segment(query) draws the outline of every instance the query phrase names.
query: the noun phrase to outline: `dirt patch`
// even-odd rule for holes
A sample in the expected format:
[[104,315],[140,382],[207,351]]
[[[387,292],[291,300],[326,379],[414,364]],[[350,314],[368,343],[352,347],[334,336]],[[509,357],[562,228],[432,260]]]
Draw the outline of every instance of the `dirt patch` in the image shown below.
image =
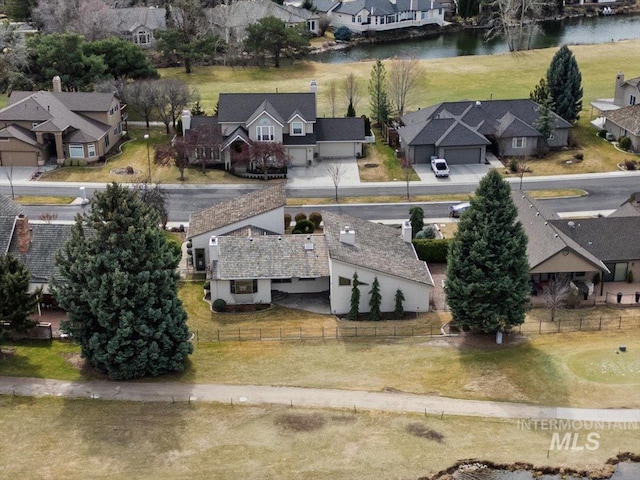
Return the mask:
[[319,430],[326,425],[326,419],[324,415],[318,414],[284,414],[276,417],[275,424],[288,431],[299,432],[309,432]]
[[76,370],[81,371],[86,368],[86,359],[82,358],[79,353],[64,353],[63,357],[66,363]]
[[124,167],[122,168],[118,168],[112,169],[111,168],[110,173],[116,175],[133,176],[138,175],[142,172],[140,170],[132,168],[133,167]]
[[444,435],[432,429],[421,423],[411,423],[406,426],[406,432],[418,438],[422,438],[440,443],[444,443]]

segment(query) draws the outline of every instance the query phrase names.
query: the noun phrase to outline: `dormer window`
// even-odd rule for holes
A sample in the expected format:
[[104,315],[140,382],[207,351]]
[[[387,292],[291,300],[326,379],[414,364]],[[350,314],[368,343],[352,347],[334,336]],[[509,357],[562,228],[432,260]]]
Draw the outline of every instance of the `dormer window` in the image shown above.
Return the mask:
[[256,137],[258,141],[271,142],[275,140],[275,135],[274,126],[256,126]]
[[291,123],[291,135],[296,135],[300,136],[304,135],[304,126],[303,122],[299,121],[295,121]]

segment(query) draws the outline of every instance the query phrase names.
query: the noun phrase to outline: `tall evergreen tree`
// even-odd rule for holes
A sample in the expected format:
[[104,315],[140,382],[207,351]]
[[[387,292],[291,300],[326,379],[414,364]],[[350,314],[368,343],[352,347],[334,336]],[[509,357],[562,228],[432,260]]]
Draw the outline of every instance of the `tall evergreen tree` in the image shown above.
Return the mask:
[[529,293],[529,271],[527,255],[527,237],[520,222],[516,222],[517,210],[512,199],[510,186],[496,170],[491,170],[480,182],[467,213],[461,217],[457,232],[450,245],[447,264],[446,297],[455,322],[463,328],[489,333],[508,330],[513,326],[524,322]]
[[546,98],[541,101],[537,111],[538,117],[534,123],[534,127],[543,135],[542,145],[538,144],[538,153],[543,154],[547,152],[549,147],[548,144],[548,139],[552,136],[554,124],[554,119],[552,115],[553,105],[551,95],[548,93]]
[[424,227],[424,212],[422,208],[417,206],[409,208],[410,218],[410,222],[412,230],[412,238],[415,238],[418,232],[422,231]]
[[346,117],[354,117],[356,116],[356,112],[352,102],[349,102],[348,108],[347,110]]
[[56,259],[63,280],[53,284],[53,292],[60,306],[68,312],[68,320],[62,327],[80,343],[82,355],[92,366],[118,380],[183,371],[186,360],[193,348],[188,340],[187,317],[182,304],[177,295],[177,275],[175,271],[179,257],[158,228],[159,219],[157,213],[140,199],[136,192],[115,183],[107,186],[106,192],[96,193],[91,202],[91,212],[77,216],[70,239]]
[[542,77],[539,82],[530,93],[530,99],[539,104],[542,104],[545,99],[549,96],[549,92],[546,78]]
[[581,83],[581,74],[575,57],[569,48],[565,45],[559,49],[554,56],[547,71],[547,82],[548,88],[554,107],[554,112],[570,123],[573,123],[579,119],[579,114],[582,108],[583,89]]
[[373,321],[379,321],[381,318],[381,310],[380,312],[381,300],[380,285],[376,276],[373,282],[372,287],[369,293],[370,295],[369,305],[370,309],[370,319]]
[[357,272],[354,272],[352,279],[352,288],[350,302],[350,310],[347,315],[347,319],[352,320],[359,320],[359,313],[360,293],[359,289],[360,281],[359,283]]
[[397,289],[395,294],[394,301],[395,303],[394,314],[397,319],[402,319],[404,316],[404,312],[403,303],[405,299],[403,292],[399,289]]
[[10,328],[19,332],[23,332],[34,326],[37,322],[28,317],[36,310],[39,300],[41,289],[29,293],[29,283],[31,278],[31,274],[24,264],[10,254],[0,255],[0,300],[0,321],[10,323]]
[[377,60],[371,71],[369,83],[370,104],[372,115],[378,124],[380,124],[388,120],[391,113],[391,108],[388,96],[388,86],[385,67],[381,60]]

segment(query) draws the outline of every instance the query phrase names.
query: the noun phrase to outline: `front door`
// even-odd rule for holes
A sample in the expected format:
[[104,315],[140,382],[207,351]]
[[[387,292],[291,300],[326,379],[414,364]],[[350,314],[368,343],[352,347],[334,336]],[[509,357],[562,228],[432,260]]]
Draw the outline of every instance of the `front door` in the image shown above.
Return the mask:
[[195,266],[196,270],[201,271],[202,271],[206,270],[205,259],[205,254],[204,249],[198,248],[196,249],[195,250]]

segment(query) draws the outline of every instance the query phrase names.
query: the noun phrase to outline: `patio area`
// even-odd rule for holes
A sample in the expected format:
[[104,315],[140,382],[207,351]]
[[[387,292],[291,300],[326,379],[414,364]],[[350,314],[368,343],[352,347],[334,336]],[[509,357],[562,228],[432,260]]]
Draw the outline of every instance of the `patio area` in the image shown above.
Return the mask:
[[[601,285],[595,285],[593,294],[588,296],[586,300],[581,296],[577,308],[587,308],[591,306],[604,305],[629,307],[640,306],[640,282],[605,282],[602,295],[600,295]],[[530,296],[532,308],[541,308],[545,307],[545,300],[543,294],[539,294]],[[618,302],[618,293],[622,294],[620,298],[620,302]]]

